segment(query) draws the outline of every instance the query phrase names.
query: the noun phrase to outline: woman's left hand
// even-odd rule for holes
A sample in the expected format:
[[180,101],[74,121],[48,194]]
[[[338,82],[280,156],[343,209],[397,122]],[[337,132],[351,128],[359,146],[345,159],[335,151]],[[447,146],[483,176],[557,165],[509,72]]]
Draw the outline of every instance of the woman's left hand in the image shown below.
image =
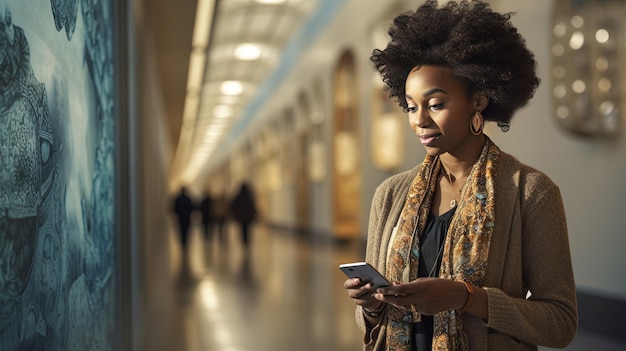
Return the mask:
[[389,303],[401,308],[407,309],[411,309],[411,305],[415,305],[417,311],[426,315],[433,315],[442,311],[462,308],[468,297],[468,292],[463,283],[447,279],[429,277],[427,278],[419,278],[409,283],[399,284],[377,289],[374,297],[382,302]]

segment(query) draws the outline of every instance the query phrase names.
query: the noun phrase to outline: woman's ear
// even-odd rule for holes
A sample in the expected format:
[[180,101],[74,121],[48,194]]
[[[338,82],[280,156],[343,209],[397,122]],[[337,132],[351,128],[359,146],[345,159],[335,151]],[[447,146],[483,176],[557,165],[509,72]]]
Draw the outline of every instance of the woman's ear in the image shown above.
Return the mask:
[[489,99],[487,95],[483,92],[477,92],[474,96],[475,110],[479,111],[483,111],[488,105],[489,103]]

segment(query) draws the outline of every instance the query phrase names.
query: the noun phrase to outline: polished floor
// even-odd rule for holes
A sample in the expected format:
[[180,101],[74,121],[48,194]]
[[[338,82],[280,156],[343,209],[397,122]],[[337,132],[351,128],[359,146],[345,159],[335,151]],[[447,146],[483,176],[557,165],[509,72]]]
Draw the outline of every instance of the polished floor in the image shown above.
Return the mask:
[[[323,351],[361,350],[361,334],[353,321],[354,306],[342,287],[344,277],[337,267],[341,263],[362,260],[363,247],[358,243],[339,243],[324,239],[313,240],[287,231],[258,226],[252,228],[252,244],[247,252],[243,249],[235,226],[228,227],[223,238],[215,235],[206,240],[199,225],[192,229],[186,260],[173,239],[172,260],[176,263],[171,269],[174,286],[170,327],[172,349],[184,351]],[[573,343],[566,349],[571,351],[594,350],[616,351],[626,349],[624,344],[580,331]],[[539,348],[543,351],[552,349]]]
[[176,301],[173,315],[176,343],[180,350],[192,351],[209,350],[230,351],[357,350],[361,348],[361,334],[354,322],[354,305],[342,288],[344,278],[338,267],[340,263],[362,260],[362,249],[357,243],[338,243],[327,240],[311,241],[289,232],[257,226],[253,228],[251,245],[247,253],[243,249],[236,228],[231,226],[222,241],[217,234],[207,241],[198,226],[191,234],[187,265],[181,265],[178,269]]

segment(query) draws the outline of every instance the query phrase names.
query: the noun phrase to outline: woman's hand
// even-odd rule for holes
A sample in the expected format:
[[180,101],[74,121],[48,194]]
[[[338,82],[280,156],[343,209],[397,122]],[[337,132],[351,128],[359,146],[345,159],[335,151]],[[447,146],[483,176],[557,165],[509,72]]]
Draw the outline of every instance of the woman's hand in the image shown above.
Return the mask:
[[417,311],[426,315],[433,315],[442,311],[453,309],[460,309],[464,306],[468,296],[468,292],[463,283],[447,279],[435,278],[419,278],[409,283],[395,285],[377,289],[374,295],[375,299],[384,303],[390,303],[400,308],[411,309],[411,305],[415,305]]
[[374,293],[373,286],[370,282],[363,284],[359,278],[353,278],[351,279],[347,279],[344,283],[344,288],[348,290],[348,295],[356,304],[369,309],[374,310],[378,310],[382,307],[383,303],[373,297]]

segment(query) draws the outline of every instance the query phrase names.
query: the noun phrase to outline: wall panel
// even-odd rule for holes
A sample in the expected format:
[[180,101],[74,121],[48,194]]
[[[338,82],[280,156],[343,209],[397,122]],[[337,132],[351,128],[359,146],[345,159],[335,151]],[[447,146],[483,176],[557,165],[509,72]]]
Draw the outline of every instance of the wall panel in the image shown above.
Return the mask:
[[117,311],[115,215],[116,211],[115,126],[115,103],[113,9],[111,1],[39,0],[24,2],[0,0],[0,206],[0,350],[36,349],[55,350],[112,350],[116,339],[115,320]]

